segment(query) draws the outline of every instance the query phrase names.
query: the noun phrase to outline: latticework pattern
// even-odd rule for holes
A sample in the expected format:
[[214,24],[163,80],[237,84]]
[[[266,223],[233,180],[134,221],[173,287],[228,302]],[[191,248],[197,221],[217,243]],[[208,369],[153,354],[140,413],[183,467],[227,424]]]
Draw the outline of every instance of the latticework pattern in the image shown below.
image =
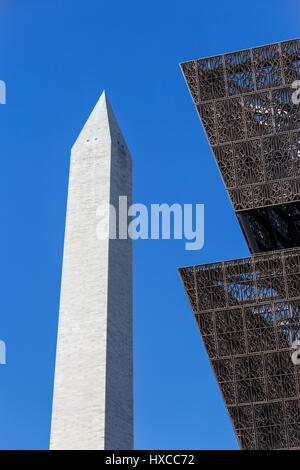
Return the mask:
[[292,95],[295,91],[291,84],[300,77],[300,39],[296,39],[223,55],[182,63],[181,67],[222,177],[250,251],[256,254],[244,259],[179,269],[182,281],[240,445],[241,449],[300,449],[300,367],[291,361],[293,341],[300,339],[300,105],[293,103]]
[[292,352],[291,343],[300,337],[300,248],[255,255],[244,259],[183,268],[179,272],[212,367],[241,448],[246,449],[300,449],[300,368],[292,363],[291,356]]
[[236,52],[182,63],[181,67],[197,110],[235,211],[240,211],[272,205],[283,204],[300,200],[300,106],[292,102],[292,95],[295,90],[290,86],[296,79],[300,79],[300,39],[297,39]]

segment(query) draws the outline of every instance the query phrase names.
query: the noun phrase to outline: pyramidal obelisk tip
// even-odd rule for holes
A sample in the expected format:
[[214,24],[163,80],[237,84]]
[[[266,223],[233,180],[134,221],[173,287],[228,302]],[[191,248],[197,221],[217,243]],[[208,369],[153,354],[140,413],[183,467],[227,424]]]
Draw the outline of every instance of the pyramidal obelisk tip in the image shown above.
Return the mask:
[[110,105],[107,94],[105,89],[103,89],[103,90],[98,101],[100,102],[100,101],[105,103],[106,105]]
[[128,151],[128,149],[125,141],[107,96],[105,89],[104,88],[99,98],[84,125],[72,148],[76,148],[78,146],[94,143],[95,144],[103,140],[103,137],[108,140],[112,140],[116,143],[121,146],[121,148]]
[[106,100],[107,98],[105,89],[104,88],[100,96],[99,100],[104,99]]
[[108,100],[107,99],[107,95],[105,91],[106,90],[103,90],[98,99],[94,108],[94,110],[98,108],[98,104],[99,105],[107,104]]

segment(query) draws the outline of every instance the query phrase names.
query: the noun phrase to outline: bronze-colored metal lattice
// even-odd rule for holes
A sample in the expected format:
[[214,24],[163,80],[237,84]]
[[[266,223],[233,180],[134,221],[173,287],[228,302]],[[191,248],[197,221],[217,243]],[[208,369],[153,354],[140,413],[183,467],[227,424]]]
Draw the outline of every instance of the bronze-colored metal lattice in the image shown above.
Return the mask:
[[300,248],[256,255],[249,258],[190,267],[180,268],[179,272],[212,367],[241,448],[246,449],[300,449],[300,368],[292,363],[291,356],[291,342],[300,337]]
[[[236,52],[182,63],[181,67],[220,172],[234,209],[237,215],[251,252],[256,252],[300,245],[300,232],[294,220],[289,218],[291,208],[300,217],[300,106],[293,103],[292,94],[296,91],[291,85],[296,79],[300,79],[300,39],[288,41]],[[278,206],[274,210],[276,219],[271,229],[262,222],[258,209],[272,206]],[[278,219],[282,227],[288,224],[289,228],[287,235],[277,231]],[[269,211],[268,218],[275,219]]]
[[300,39],[294,40],[183,63],[181,67],[226,187],[229,193],[234,209],[238,211],[274,204],[300,201],[300,185],[299,181],[300,169],[300,107],[291,100],[294,89],[290,86],[300,75]]
[[238,260],[188,267],[179,269],[182,282],[241,448],[246,449],[300,449],[300,366],[293,363],[291,359],[293,341],[300,340],[300,105],[293,104],[291,83],[300,78],[300,39],[182,63],[181,67],[219,169],[250,251],[251,257]]

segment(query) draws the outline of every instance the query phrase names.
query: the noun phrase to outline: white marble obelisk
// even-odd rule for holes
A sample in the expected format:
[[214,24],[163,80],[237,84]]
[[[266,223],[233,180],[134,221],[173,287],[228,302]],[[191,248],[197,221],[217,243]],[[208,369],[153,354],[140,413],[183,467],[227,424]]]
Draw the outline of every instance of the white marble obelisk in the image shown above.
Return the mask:
[[[50,449],[133,449],[133,393],[132,370],[132,248],[130,239],[109,239],[109,217],[113,217],[113,212],[108,209],[111,203],[116,209],[118,219],[119,196],[127,196],[129,206],[131,202],[131,158],[125,142],[104,91],[74,145],[71,154],[64,250],[54,388]],[[119,228],[117,221],[117,237]]]

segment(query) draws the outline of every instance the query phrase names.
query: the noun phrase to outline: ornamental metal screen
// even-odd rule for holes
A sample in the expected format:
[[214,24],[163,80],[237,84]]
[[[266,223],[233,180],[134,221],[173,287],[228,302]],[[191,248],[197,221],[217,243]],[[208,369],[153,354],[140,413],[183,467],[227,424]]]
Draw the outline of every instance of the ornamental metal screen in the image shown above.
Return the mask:
[[257,255],[243,259],[189,267],[178,269],[212,367],[240,445],[241,449],[300,449],[300,368],[292,363],[291,356],[291,342],[300,337],[300,249],[296,249]]
[[[272,250],[300,245],[300,233],[297,221],[300,217],[300,106],[293,103],[292,96],[295,90],[292,86],[295,80],[300,79],[300,40],[298,39],[182,63],[181,67],[227,191],[251,252]],[[266,225],[259,209],[274,206],[267,215],[272,222],[272,227]],[[290,218],[291,211],[296,214],[297,222]],[[290,226],[286,235],[285,225]]]
[[250,251],[252,257],[237,260],[180,268],[179,273],[241,449],[300,449],[300,366],[292,361],[294,342],[300,340],[300,104],[293,103],[292,96],[295,90],[293,82],[300,79],[300,39],[240,51],[182,63],[181,67],[215,159]]
[[291,100],[294,90],[291,86],[294,81],[300,78],[300,40],[299,39],[183,63],[181,67],[226,187],[229,193],[234,209],[237,211],[300,200],[300,184],[299,180],[300,170],[300,107]]

